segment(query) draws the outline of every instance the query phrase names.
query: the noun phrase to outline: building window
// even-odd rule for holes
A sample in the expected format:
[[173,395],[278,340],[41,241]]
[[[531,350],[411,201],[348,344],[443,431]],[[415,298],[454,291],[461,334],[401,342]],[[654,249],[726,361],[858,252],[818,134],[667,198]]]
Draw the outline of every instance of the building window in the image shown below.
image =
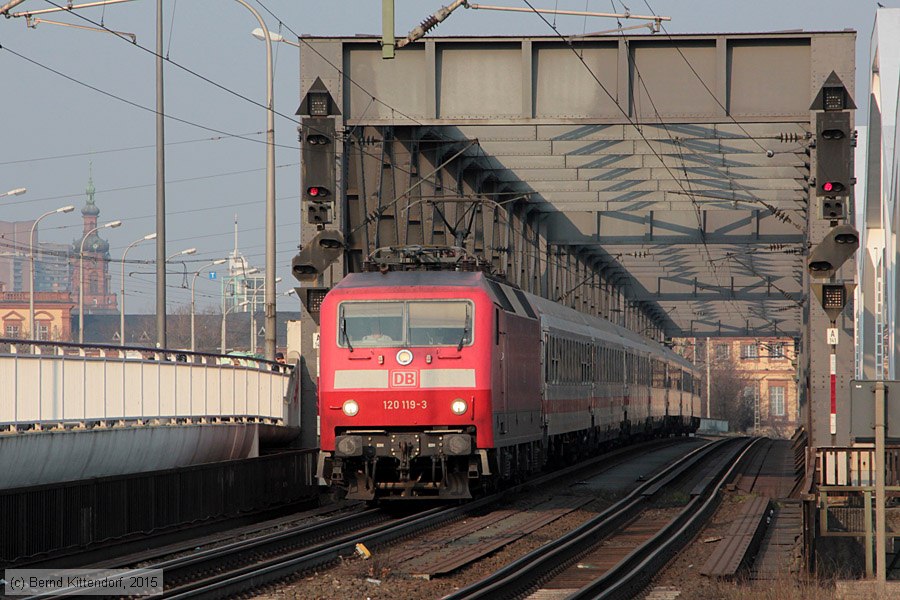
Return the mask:
[[728,360],[730,357],[730,345],[726,344],[717,344],[715,350],[716,360]]
[[754,359],[758,358],[758,348],[757,344],[753,343],[754,344],[742,344],[741,349],[741,359]]
[[35,339],[43,341],[50,341],[50,327],[49,323],[37,321],[36,326],[36,331],[37,335]]
[[785,386],[769,386],[769,410],[771,416],[782,417],[785,415]]
[[784,359],[784,343],[773,343],[770,347],[769,357],[775,359]]
[[19,323],[11,324],[7,323],[5,327],[5,337],[15,339],[19,338],[21,330]]

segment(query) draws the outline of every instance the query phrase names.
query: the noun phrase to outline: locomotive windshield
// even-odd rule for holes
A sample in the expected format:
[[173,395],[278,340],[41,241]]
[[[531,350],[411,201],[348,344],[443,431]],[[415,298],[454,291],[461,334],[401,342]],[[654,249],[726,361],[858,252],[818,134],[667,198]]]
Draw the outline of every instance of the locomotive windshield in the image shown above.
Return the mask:
[[426,346],[461,346],[472,344],[473,310],[472,302],[461,301],[405,301],[383,302],[342,302],[339,309],[338,344],[343,347]]

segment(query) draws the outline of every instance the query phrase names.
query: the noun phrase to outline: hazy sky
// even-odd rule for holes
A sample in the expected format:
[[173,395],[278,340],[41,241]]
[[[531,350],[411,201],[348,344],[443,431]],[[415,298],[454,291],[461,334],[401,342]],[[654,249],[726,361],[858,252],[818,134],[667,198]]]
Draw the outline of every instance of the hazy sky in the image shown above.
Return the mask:
[[[0,220],[28,219],[68,203],[82,207],[91,162],[101,222],[121,218],[124,226],[102,233],[110,240],[112,260],[120,259],[123,247],[155,229],[155,59],[155,1],[140,0],[81,12],[83,16],[110,29],[137,34],[137,46],[108,33],[42,23],[27,29],[25,19],[0,19],[0,194],[15,187],[28,187],[27,195],[0,199]],[[184,68],[166,64],[166,114],[188,123],[168,119],[166,127],[168,253],[197,246],[197,259],[207,262],[226,255],[232,248],[233,214],[239,215],[240,247],[254,265],[263,266],[265,179],[265,110],[249,101],[265,104],[265,46],[249,34],[258,25],[250,13],[236,2],[203,0],[165,0],[164,55]],[[666,26],[670,33],[743,32],[856,29],[857,33],[857,104],[863,107],[858,90],[866,88],[869,46],[876,5],[874,1],[839,0],[817,1],[716,1],[632,0],[625,4],[634,14],[655,13],[673,18]],[[275,44],[276,141],[278,238],[279,293],[293,286],[289,265],[297,247],[299,223],[299,156],[295,116],[299,100],[299,50],[286,44]],[[264,16],[270,29],[294,40],[293,34],[332,35],[379,34],[382,1],[249,0]],[[552,34],[536,15],[459,9],[433,32],[438,35]],[[154,311],[153,266],[130,265],[128,283],[128,311]],[[77,213],[49,217],[41,223],[42,241],[70,242],[80,234],[81,216]],[[397,0],[396,31],[399,37],[446,2]],[[535,7],[601,11],[624,10],[619,0],[532,0]],[[611,20],[560,16],[556,21],[562,33],[577,34],[614,27]],[[181,276],[169,275],[169,306],[188,300]],[[51,8],[63,0],[27,0],[13,12]],[[131,250],[128,259],[152,259],[155,255],[152,241]],[[217,303],[218,288],[206,282],[197,290],[202,302]],[[73,14],[54,14],[40,17],[87,27],[93,25]],[[521,0],[485,0],[484,4],[526,6]],[[279,307],[294,309],[294,299],[279,297]],[[114,288],[118,292],[119,269],[111,266]],[[900,5],[899,1],[881,0],[887,6]]]

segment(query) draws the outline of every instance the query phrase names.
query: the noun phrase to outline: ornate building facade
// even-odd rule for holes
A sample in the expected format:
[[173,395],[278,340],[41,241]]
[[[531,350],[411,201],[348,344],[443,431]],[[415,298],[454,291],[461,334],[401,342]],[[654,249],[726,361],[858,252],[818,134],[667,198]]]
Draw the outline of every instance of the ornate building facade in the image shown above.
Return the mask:
[[754,430],[774,436],[789,437],[800,424],[800,411],[797,378],[797,356],[793,340],[789,338],[738,338],[713,342],[711,359],[713,363],[724,362],[735,369],[745,384],[740,392],[745,402],[754,408]]
[[0,337],[16,339],[32,339],[52,341],[70,341],[73,304],[70,293],[37,292],[35,296],[35,324],[30,323],[29,292],[0,292],[0,323],[2,330]]

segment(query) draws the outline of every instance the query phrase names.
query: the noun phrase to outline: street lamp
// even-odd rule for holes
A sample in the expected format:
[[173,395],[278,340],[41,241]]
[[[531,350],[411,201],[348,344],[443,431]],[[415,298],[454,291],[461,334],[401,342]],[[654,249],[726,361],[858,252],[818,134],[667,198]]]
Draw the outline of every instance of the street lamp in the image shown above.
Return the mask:
[[165,261],[167,263],[171,261],[174,258],[178,256],[195,254],[197,250],[196,248],[189,248],[178,252],[177,252],[166,258]]
[[80,246],[79,280],[79,343],[82,344],[84,343],[84,252],[84,243],[91,235],[100,229],[109,228],[116,228],[122,225],[122,221],[116,220],[99,226],[94,228],[85,234]]
[[[256,309],[257,290],[255,287],[253,292],[250,321],[250,329],[251,351],[254,355],[256,352],[257,341],[256,326],[256,321],[255,317]],[[282,277],[276,277],[275,284],[279,283],[283,280]],[[262,288],[265,291],[266,286],[264,281]]]
[[228,261],[226,259],[217,259],[203,266],[194,273],[191,285],[191,351],[195,352],[195,284],[197,278],[203,270],[209,267],[221,265]]
[[259,13],[244,0],[236,0],[251,12],[256,17],[266,44],[267,82],[267,118],[266,165],[267,172],[265,232],[265,281],[266,285],[265,298],[265,358],[270,361],[275,360],[276,299],[275,293],[276,245],[275,159],[274,104],[272,50],[272,36]]
[[226,322],[228,313],[235,309],[248,305],[250,302],[248,299],[236,305],[231,307],[230,307],[225,311],[223,312],[221,328],[221,354],[224,355],[226,348]]
[[[299,48],[301,44],[288,40],[281,35],[270,31],[268,33],[272,42],[281,42]],[[252,36],[262,41],[266,40],[264,31],[260,28],[256,28],[251,33]]]
[[149,241],[157,238],[157,233],[154,232],[136,240],[127,246],[122,256],[121,263],[121,283],[120,290],[121,294],[120,309],[120,341],[123,348],[126,344],[125,331],[125,264],[128,251],[134,246],[144,241]]
[[17,188],[6,192],[2,194],[0,194],[0,197],[19,195],[26,193],[27,189],[25,188]]
[[[35,262],[34,233],[39,222],[44,218],[53,214],[62,213],[68,213],[73,211],[75,207],[72,205],[68,205],[45,213],[34,221],[31,229],[29,246],[30,262],[30,288],[29,317],[30,337],[36,340],[35,334],[36,330],[35,323],[35,310],[34,306],[35,292]],[[26,192],[25,188],[18,188],[3,195],[19,195]]]

